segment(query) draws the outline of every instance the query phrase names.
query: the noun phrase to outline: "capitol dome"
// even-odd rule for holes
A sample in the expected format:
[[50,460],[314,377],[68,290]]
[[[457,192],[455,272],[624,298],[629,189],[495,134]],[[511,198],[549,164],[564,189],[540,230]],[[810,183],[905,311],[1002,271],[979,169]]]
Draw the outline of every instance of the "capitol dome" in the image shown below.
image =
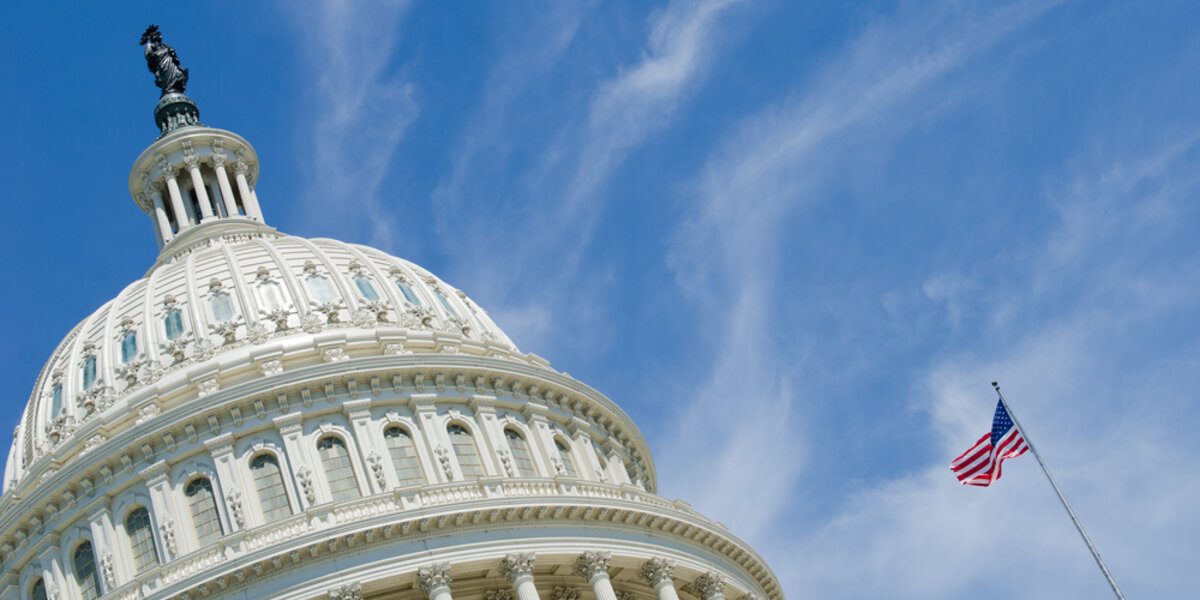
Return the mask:
[[[758,553],[727,530],[680,501],[659,498],[648,445],[635,424],[614,402],[532,354],[523,353],[467,295],[417,265],[366,246],[286,235],[267,225],[255,191],[259,163],[251,145],[234,133],[201,125],[198,108],[160,71],[163,94],[154,114],[161,135],[135,162],[129,179],[132,197],[149,217],[160,251],[150,271],[67,333],[37,378],[7,459],[0,502],[0,600],[193,599],[205,598],[505,600],[719,600],[733,598],[783,600],[778,581]],[[162,39],[147,31],[147,59]]]

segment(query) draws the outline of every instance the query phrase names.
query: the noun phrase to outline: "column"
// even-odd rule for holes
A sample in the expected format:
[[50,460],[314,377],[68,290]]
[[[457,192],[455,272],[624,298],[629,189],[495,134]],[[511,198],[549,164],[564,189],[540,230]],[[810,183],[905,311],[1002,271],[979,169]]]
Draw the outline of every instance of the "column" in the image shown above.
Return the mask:
[[245,487],[236,465],[236,461],[233,449],[233,437],[230,431],[215,437],[205,440],[204,444],[210,453],[212,457],[218,481],[214,483],[217,492],[223,496],[231,532],[245,528],[247,520],[243,491]]
[[440,563],[420,568],[417,573],[418,584],[428,597],[429,600],[452,600],[450,589],[450,563]]
[[89,518],[92,541],[93,552],[97,570],[100,576],[102,593],[109,593],[117,587],[113,554],[113,541],[115,534],[111,520],[111,516],[106,506],[96,510]]
[[438,422],[436,410],[436,394],[421,394],[415,393],[410,395],[410,403],[414,412],[414,419],[421,429],[422,435],[428,447],[426,453],[435,459],[434,475],[437,483],[462,480],[462,476],[457,467],[457,461],[453,459],[453,452],[446,434],[445,427]]
[[153,522],[158,526],[155,532],[155,541],[162,554],[163,562],[166,563],[180,555],[175,536],[175,528],[177,521],[174,507],[170,500],[170,490],[168,478],[166,473],[168,466],[165,460],[160,460],[139,472],[139,476],[144,480],[150,493],[151,508],[154,517]]
[[376,494],[385,491],[387,482],[383,460],[383,455],[387,454],[386,447],[379,447],[377,443],[371,427],[370,398],[361,399],[343,402],[343,411],[349,419],[355,436],[355,444],[358,449],[361,462],[366,466],[369,494]]
[[240,214],[233,193],[225,166],[225,156],[214,154],[212,158],[215,173],[217,177],[218,187],[225,205],[228,216],[236,216]]
[[289,463],[300,491],[300,511],[305,510],[318,503],[315,475],[309,465],[308,456],[301,441],[302,431],[302,412],[294,412],[272,419],[282,438]]
[[574,572],[584,577],[592,587],[596,600],[617,600],[607,569],[611,556],[610,552],[587,551],[578,557]]
[[247,216],[254,218],[261,222],[264,220],[256,198],[250,188],[246,176],[249,170],[248,164],[243,160],[239,158],[234,167],[237,186],[247,212]]
[[163,177],[166,183],[173,210],[175,214],[178,225],[180,231],[198,222],[189,202],[186,205],[183,201],[176,177],[174,167],[163,162],[159,164],[163,171]]
[[675,565],[673,561],[661,558],[654,558],[643,563],[639,574],[641,578],[647,581],[655,589],[659,600],[680,600],[674,585],[672,576]]
[[505,556],[500,563],[501,573],[513,584],[518,600],[540,600],[533,578],[533,563],[536,555],[532,553],[512,553]]
[[710,571],[696,578],[692,583],[692,587],[702,600],[725,600],[725,580],[721,575],[715,572]]
[[164,244],[170,242],[174,234],[168,217],[167,216],[161,193],[157,185],[153,185],[150,190],[156,220],[161,238]]
[[214,217],[214,212],[203,181],[200,171],[200,158],[194,155],[186,155],[183,160],[190,173],[192,183],[202,215],[201,222],[206,221]]

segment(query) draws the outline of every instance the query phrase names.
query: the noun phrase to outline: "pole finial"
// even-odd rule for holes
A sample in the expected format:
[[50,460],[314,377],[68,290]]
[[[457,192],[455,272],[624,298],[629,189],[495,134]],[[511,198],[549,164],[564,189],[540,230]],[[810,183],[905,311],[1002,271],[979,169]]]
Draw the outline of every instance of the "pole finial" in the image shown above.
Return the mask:
[[994,388],[998,391],[999,391],[1000,387],[997,381],[992,381],[991,383]]

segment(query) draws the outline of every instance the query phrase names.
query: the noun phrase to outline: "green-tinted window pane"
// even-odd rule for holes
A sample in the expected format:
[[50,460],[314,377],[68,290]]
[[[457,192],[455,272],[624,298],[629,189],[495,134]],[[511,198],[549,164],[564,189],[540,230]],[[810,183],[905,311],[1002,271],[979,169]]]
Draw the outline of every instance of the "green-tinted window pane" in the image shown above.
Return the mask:
[[62,383],[56,383],[53,388],[51,396],[50,415],[51,419],[57,417],[62,407]]
[[577,472],[569,449],[561,440],[555,440],[555,444],[566,475],[570,477],[577,477]]
[[145,507],[140,507],[130,512],[126,518],[125,527],[130,543],[136,571],[140,572],[144,569],[152,566],[157,563],[157,556],[153,538],[149,512]]
[[211,299],[211,306],[213,317],[216,322],[222,323],[230,320],[233,316],[233,310],[230,296],[223,291],[213,295]]
[[95,562],[94,552],[90,542],[84,542],[74,551],[73,560],[74,574],[81,595],[84,600],[94,600],[99,597],[101,588]]
[[164,326],[166,335],[169,340],[174,340],[179,338],[183,333],[182,314],[179,309],[170,309],[164,318]]
[[460,425],[450,425],[447,429],[451,442],[461,470],[464,477],[478,477],[484,475],[482,465],[470,433]]
[[39,578],[35,582],[31,588],[31,595],[30,593],[31,600],[47,600],[46,588],[43,580]]
[[97,360],[95,356],[88,356],[85,360],[83,368],[82,377],[83,388],[88,389],[95,383],[96,379]]
[[423,483],[424,479],[419,464],[414,443],[408,432],[399,427],[391,427],[384,431],[384,435],[398,480],[401,487]]
[[322,303],[330,302],[335,299],[335,295],[329,280],[323,276],[317,275],[312,275],[307,280],[309,288],[315,301]]
[[222,534],[222,528],[217,511],[212,484],[207,478],[201,477],[191,481],[186,487],[185,494],[187,496],[194,525],[199,543],[203,547],[216,542]]
[[317,446],[321,461],[325,471],[328,484],[334,501],[338,501],[360,497],[360,492],[345,443],[341,438],[334,436],[327,436],[319,441]]
[[370,281],[364,277],[360,276],[354,278],[354,282],[359,291],[366,300],[373,302],[378,301],[379,297]]
[[273,522],[291,514],[291,510],[284,486],[278,461],[275,456],[268,454],[260,454],[252,460],[250,466],[255,482],[261,508],[267,522]]
[[407,302],[417,306],[421,306],[421,303],[410,286],[402,281],[397,281],[397,285]]
[[138,348],[136,331],[128,331],[122,336],[120,350],[122,364],[127,364],[136,358]]
[[531,477],[536,475],[536,471],[532,462],[527,442],[517,431],[510,429],[505,429],[504,433],[516,467],[518,476]]
[[441,293],[442,292],[434,291],[437,297],[442,305],[450,314],[454,316],[458,316],[458,314],[450,304],[448,298]]

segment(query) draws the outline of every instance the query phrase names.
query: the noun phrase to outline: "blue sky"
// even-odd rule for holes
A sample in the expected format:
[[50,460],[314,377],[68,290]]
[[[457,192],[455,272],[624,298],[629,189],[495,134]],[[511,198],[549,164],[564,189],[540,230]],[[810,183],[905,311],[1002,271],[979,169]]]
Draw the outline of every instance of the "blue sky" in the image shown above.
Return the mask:
[[4,253],[2,418],[11,432],[43,361],[72,326],[145,272],[156,255],[150,222],[127,196],[127,170],[156,134],[151,115],[157,94],[136,42],[147,23],[158,23],[192,75],[189,88],[206,124],[235,131],[254,144],[263,163],[258,191],[268,222],[287,233],[368,243],[423,265],[472,295],[521,346],[611,396],[641,425],[653,448],[663,496],[684,498],[764,553],[791,598],[1104,598],[1107,587],[1031,456],[1011,461],[993,489],[961,488],[946,465],[988,428],[998,379],[1129,598],[1191,598],[1200,584],[1198,417],[1192,378],[1200,366],[1200,110],[1200,13],[1186,2],[859,3],[708,0],[614,2],[175,3],[47,5],[9,2],[0,9]]

